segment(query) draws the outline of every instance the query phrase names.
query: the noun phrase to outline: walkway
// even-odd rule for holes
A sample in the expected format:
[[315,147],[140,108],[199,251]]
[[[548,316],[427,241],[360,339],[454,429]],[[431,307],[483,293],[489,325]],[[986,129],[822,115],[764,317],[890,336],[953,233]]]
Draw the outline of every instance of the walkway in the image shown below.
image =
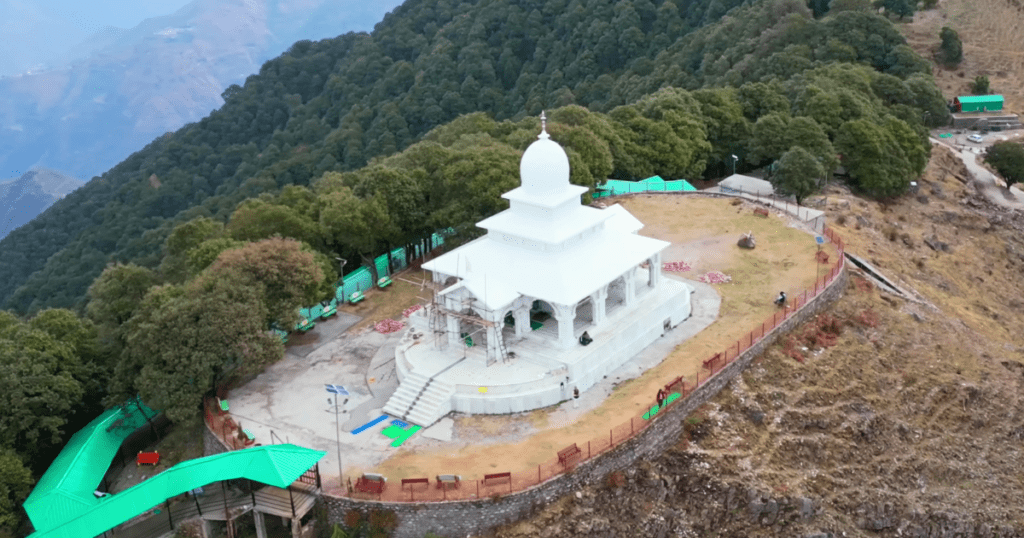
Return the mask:
[[1021,133],[1014,133],[1010,135],[988,135],[984,143],[972,146],[960,143],[954,137],[951,141],[929,138],[933,145],[941,144],[950,148],[953,152],[964,164],[974,178],[979,191],[992,203],[1008,209],[1024,210],[1024,193],[1016,185],[1007,190],[1004,181],[993,174],[978,163],[977,159],[990,144],[999,141],[1019,137]]

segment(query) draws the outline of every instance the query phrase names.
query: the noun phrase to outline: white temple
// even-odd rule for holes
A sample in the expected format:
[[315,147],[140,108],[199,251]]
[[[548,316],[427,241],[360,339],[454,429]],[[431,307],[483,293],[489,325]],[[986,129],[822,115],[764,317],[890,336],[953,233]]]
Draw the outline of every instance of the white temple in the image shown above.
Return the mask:
[[[544,126],[537,140],[528,147],[521,160],[521,186],[502,196],[510,201],[510,208],[478,223],[488,234],[422,265],[432,273],[436,289],[434,303],[412,315],[409,330],[395,352],[400,385],[383,410],[425,428],[451,411],[495,414],[528,411],[571,399],[573,387],[584,391],[690,315],[690,285],[661,275],[661,253],[670,243],[636,234],[644,225],[618,204],[606,209],[582,206],[580,197],[588,188],[570,184],[569,160],[563,148],[549,137]],[[580,339],[585,331],[592,341],[584,345]]]

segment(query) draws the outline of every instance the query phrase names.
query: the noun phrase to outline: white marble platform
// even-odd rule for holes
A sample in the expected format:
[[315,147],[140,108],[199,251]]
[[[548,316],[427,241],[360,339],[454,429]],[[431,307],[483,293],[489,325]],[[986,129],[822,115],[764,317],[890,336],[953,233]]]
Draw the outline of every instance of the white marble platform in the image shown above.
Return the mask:
[[606,320],[597,327],[577,321],[573,332],[577,338],[585,329],[594,341],[588,346],[576,345],[568,349],[559,348],[557,341],[557,326],[554,320],[516,340],[510,327],[505,330],[507,350],[515,357],[484,367],[484,346],[470,347],[452,346],[439,350],[433,341],[435,337],[447,338],[444,334],[434,335],[425,331],[426,323],[414,323],[403,341],[396,349],[396,367],[399,380],[404,380],[413,372],[455,386],[450,409],[458,412],[478,414],[503,414],[527,411],[549,406],[571,398],[574,386],[583,393],[609,373],[626,363],[643,349],[688,318],[691,312],[690,296],[694,288],[681,279],[665,278],[654,288],[640,287],[634,307],[621,306],[609,312]]

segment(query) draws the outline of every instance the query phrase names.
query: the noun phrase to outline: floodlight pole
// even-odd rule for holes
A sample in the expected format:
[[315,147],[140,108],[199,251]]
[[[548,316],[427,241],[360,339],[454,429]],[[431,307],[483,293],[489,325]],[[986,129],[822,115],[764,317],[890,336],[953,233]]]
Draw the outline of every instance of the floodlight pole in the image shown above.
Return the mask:
[[[338,396],[333,397],[333,404],[335,409],[336,421],[336,447],[338,455],[339,473],[339,485],[344,489],[344,483],[342,467],[342,459],[340,447],[340,433],[339,410]],[[332,398],[328,396],[328,402],[332,404]],[[347,403],[348,399],[345,399],[343,403]]]
[[733,175],[737,174],[736,173],[736,166],[738,159],[738,158],[734,153],[732,156],[731,154],[733,161]]
[[343,270],[345,265],[347,264],[347,260],[339,257],[335,258],[340,262],[339,273],[339,277],[340,287],[344,290],[344,274]]

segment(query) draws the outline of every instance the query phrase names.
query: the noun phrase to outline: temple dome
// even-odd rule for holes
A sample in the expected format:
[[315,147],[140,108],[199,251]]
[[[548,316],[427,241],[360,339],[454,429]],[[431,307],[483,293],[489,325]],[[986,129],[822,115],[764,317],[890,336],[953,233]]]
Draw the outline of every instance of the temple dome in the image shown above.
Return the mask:
[[562,147],[550,138],[546,131],[542,131],[537,140],[530,145],[524,153],[520,165],[521,186],[527,193],[542,195],[560,192],[569,185],[570,169],[568,156]]

